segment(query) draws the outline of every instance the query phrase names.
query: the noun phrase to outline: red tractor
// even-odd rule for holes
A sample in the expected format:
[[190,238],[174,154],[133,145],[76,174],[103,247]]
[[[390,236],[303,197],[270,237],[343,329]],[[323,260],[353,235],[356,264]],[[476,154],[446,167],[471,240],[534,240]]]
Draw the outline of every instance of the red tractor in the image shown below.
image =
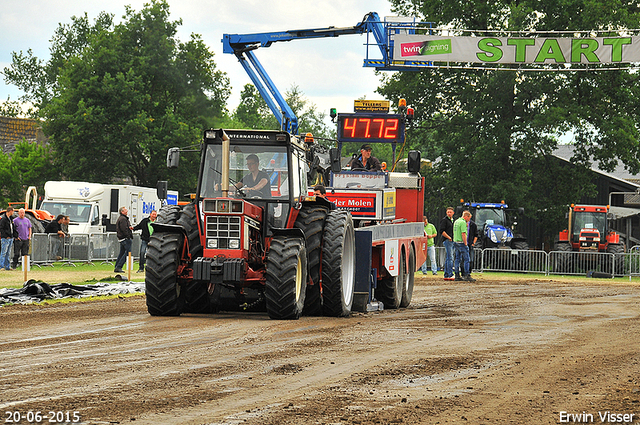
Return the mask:
[[[160,209],[148,247],[145,287],[148,311],[152,315],[164,316],[185,313],[212,313],[218,311],[266,311],[273,319],[297,319],[302,315],[348,316],[352,309],[367,310],[375,303],[374,292],[378,277],[381,283],[375,294],[384,299],[386,308],[406,307],[410,303],[413,287],[413,273],[425,258],[420,248],[423,236],[422,221],[374,226],[369,229],[355,229],[350,211],[337,209],[335,205],[321,197],[308,196],[309,152],[313,150],[301,139],[284,130],[206,130],[202,146],[197,193],[194,202],[184,206],[165,206]],[[178,166],[178,148],[169,150],[167,161],[169,166]],[[358,260],[356,250],[362,235],[370,238],[358,251],[369,256],[363,261]],[[362,276],[367,287],[360,289],[355,272],[363,265],[367,267]],[[252,183],[267,178],[267,188]],[[424,194],[422,186],[414,191],[418,197]],[[414,180],[424,180],[415,174]],[[380,210],[384,206],[380,195]],[[375,262],[375,274],[370,266]]]
[[[624,242],[617,233],[609,228],[607,214],[610,206],[578,205],[571,205],[568,214],[568,229],[561,231],[554,250],[568,252],[572,251],[581,252],[621,254],[625,252]],[[573,261],[569,256],[560,256],[557,265],[558,271],[570,271]],[[617,273],[622,271],[623,262],[617,255],[615,261]]]

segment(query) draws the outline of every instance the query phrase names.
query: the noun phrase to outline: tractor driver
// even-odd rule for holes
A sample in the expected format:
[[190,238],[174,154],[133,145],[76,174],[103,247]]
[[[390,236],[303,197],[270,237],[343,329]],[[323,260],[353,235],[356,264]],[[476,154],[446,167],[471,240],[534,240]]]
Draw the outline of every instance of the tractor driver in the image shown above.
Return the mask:
[[246,157],[246,163],[249,170],[249,173],[242,178],[242,180],[234,185],[238,189],[242,188],[242,191],[248,196],[255,196],[261,198],[271,198],[271,188],[269,182],[269,175],[263,171],[260,171],[259,166],[259,160],[258,156],[254,154],[251,154]]
[[382,171],[381,163],[376,157],[372,156],[372,148],[370,144],[363,144],[360,150],[361,154],[357,158],[355,155],[351,162],[351,170],[358,171],[378,172]]

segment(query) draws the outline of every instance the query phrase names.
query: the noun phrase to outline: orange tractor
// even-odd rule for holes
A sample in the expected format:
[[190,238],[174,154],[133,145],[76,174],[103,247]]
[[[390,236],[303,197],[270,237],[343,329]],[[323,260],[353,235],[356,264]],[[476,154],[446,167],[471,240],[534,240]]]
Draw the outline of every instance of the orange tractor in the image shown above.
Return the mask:
[[[585,205],[575,205],[571,204],[568,214],[568,228],[560,232],[558,240],[555,246],[555,251],[574,252],[600,253],[621,254],[625,252],[625,245],[619,234],[609,228],[607,217],[609,206]],[[556,263],[556,271],[571,271],[575,263],[582,257],[561,255]],[[623,262],[621,256],[615,255],[615,271],[617,275],[623,272]],[[611,263],[608,257],[602,264],[603,271],[612,272]]]
[[[33,229],[33,233],[44,233],[44,230],[47,223],[55,218],[48,211],[36,209],[37,200],[38,198],[36,186],[30,186],[27,190],[25,196],[25,202],[10,202],[9,205],[15,209],[13,217],[17,217],[17,210],[21,208],[25,208],[25,217],[31,221]],[[6,210],[1,210],[0,214],[5,213]]]

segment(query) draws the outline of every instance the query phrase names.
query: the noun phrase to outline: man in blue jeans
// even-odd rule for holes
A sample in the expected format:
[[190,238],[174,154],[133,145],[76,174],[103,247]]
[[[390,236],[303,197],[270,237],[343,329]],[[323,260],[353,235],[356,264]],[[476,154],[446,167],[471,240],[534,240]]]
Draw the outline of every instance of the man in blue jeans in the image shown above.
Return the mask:
[[13,244],[14,238],[17,234],[11,217],[14,211],[13,207],[9,206],[4,214],[0,218],[0,269],[9,271],[11,269],[10,260],[11,248]]
[[119,211],[120,214],[116,222],[116,231],[118,240],[120,244],[120,251],[116,261],[114,272],[119,273],[123,272],[122,268],[132,247],[133,232],[132,232],[133,228],[130,223],[128,216],[128,211],[126,207],[120,207]]
[[440,231],[443,238],[443,244],[445,248],[445,259],[443,268],[444,270],[444,280],[454,280],[453,273],[453,219],[454,211],[453,207],[448,207],[446,211],[446,216],[440,221]]
[[469,254],[467,236],[469,232],[468,225],[472,214],[466,209],[459,218],[454,222],[453,239],[456,255],[454,267],[456,281],[467,281],[472,282],[476,280],[469,276]]
[[139,258],[139,269],[136,273],[143,273],[145,269],[147,247],[151,236],[153,232],[153,227],[150,225],[155,222],[157,218],[157,213],[154,209],[147,218],[142,219],[140,223],[133,228],[133,231],[140,230],[142,231],[141,238],[141,242]]

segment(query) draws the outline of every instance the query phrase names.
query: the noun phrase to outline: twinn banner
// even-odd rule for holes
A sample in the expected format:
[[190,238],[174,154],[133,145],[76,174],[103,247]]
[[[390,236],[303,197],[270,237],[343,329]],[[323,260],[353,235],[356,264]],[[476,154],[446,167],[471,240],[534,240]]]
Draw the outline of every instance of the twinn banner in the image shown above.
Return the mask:
[[625,37],[600,37],[586,38],[552,37],[523,38],[519,37],[449,37],[399,34],[394,37],[394,60],[446,62],[465,62],[495,64],[614,64],[640,62],[640,37],[633,36]]

